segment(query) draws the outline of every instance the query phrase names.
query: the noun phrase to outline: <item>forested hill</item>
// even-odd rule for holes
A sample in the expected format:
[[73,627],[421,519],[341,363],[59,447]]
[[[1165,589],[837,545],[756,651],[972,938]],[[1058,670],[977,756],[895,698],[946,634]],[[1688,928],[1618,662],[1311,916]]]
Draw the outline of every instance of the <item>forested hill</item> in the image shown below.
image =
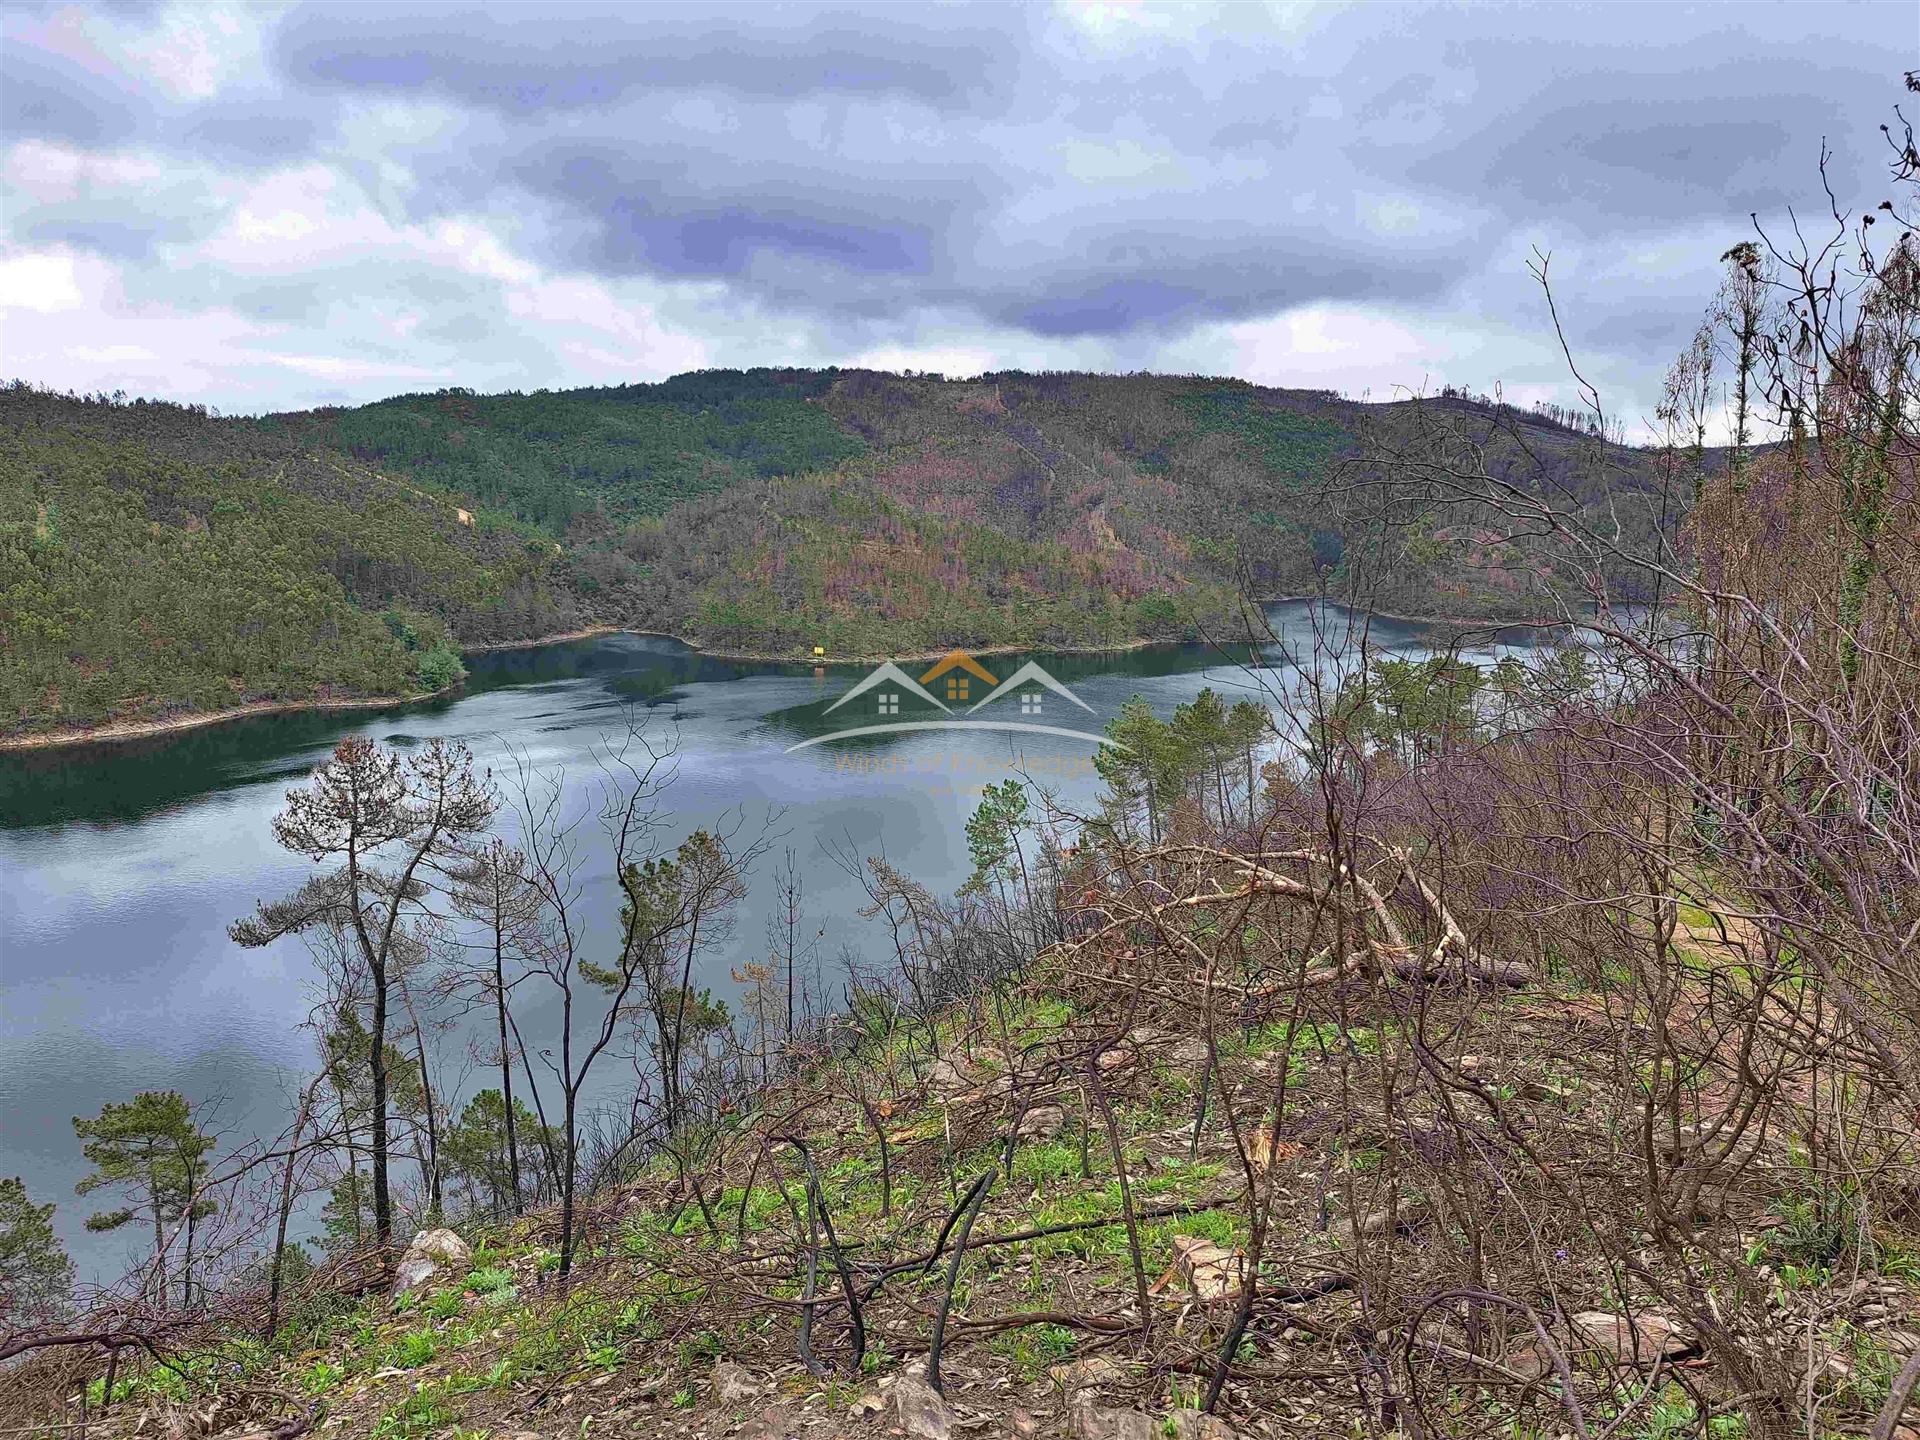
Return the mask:
[[1102,646],[1234,627],[1238,596],[1295,594],[1360,578],[1383,608],[1474,616],[1540,614],[1551,564],[1506,543],[1493,526],[1440,528],[1414,510],[1384,530],[1368,507],[1363,435],[1377,448],[1416,440],[1436,416],[1517,467],[1577,489],[1596,462],[1613,476],[1645,472],[1644,457],[1590,440],[1556,421],[1450,398],[1415,406],[1360,406],[1323,394],[1196,377],[999,374],[964,381],[854,370],[701,371],[658,384],[486,396],[459,389],[256,420],[215,418],[193,407],[59,396],[17,384],[0,395],[0,725],[14,732],[153,718],[256,701],[414,693],[455,676],[451,647],[547,635],[599,622],[667,631],[712,648],[790,655],[820,643],[841,658],[971,645]]
[[144,721],[262,702],[413,694],[450,684],[461,674],[453,633],[464,643],[546,634],[580,622],[571,569],[549,539],[503,526],[462,524],[453,503],[336,451],[304,447],[264,427],[166,403],[86,401],[15,385],[0,392],[0,732]]

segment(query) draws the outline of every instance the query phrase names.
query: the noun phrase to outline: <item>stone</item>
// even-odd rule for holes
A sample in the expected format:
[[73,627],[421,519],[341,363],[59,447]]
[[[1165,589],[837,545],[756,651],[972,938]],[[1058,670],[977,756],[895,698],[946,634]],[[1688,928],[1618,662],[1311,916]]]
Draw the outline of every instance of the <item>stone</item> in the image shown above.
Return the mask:
[[393,1297],[422,1286],[438,1275],[463,1275],[472,1265],[472,1248],[451,1229],[430,1228],[419,1231],[410,1243],[396,1269]]
[[971,1082],[966,1073],[950,1059],[944,1058],[935,1063],[928,1071],[926,1082],[930,1090],[942,1094],[950,1094],[970,1088]]
[[393,1297],[397,1299],[400,1295],[421,1286],[441,1269],[436,1262],[427,1259],[401,1260],[396,1267]]
[[1136,1410],[1111,1409],[1090,1403],[1069,1407],[1068,1433],[1075,1440],[1160,1440],[1157,1424],[1152,1417]]
[[1124,1379],[1127,1373],[1125,1367],[1107,1355],[1097,1354],[1087,1358],[1053,1367],[1048,1371],[1049,1375],[1060,1387],[1069,1405],[1106,1385],[1115,1384]]
[[1411,1230],[1429,1217],[1431,1209],[1421,1200],[1402,1201],[1396,1213],[1387,1206],[1362,1215],[1357,1222],[1352,1217],[1342,1217],[1330,1223],[1327,1233],[1342,1249],[1354,1249],[1360,1237],[1379,1238],[1392,1233]]
[[1642,1313],[1632,1317],[1608,1312],[1581,1312],[1571,1317],[1570,1324],[1577,1339],[1609,1356],[1619,1365],[1650,1366],[1661,1357],[1678,1358],[1691,1352],[1694,1346],[1682,1336],[1676,1323],[1669,1318],[1651,1313]]
[[803,1433],[800,1420],[786,1407],[776,1405],[767,1407],[739,1431],[736,1440],[799,1440]]
[[1057,1104],[1040,1104],[1028,1109],[1016,1129],[1016,1138],[1023,1140],[1050,1140],[1058,1136],[1067,1126],[1068,1118],[1064,1106]]
[[919,1440],[950,1440],[955,1420],[952,1409],[941,1395],[923,1378],[910,1374],[901,1374],[892,1386],[892,1396],[901,1425],[907,1434]]
[[1175,1256],[1174,1266],[1160,1279],[1157,1290],[1169,1288],[1176,1278],[1185,1283],[1196,1299],[1204,1303],[1213,1303],[1239,1294],[1245,1279],[1245,1258],[1242,1252],[1225,1248],[1204,1238],[1189,1236],[1175,1236],[1172,1243]]
[[1207,1060],[1209,1052],[1205,1040],[1195,1037],[1187,1037],[1156,1048],[1155,1055],[1161,1062],[1178,1071],[1197,1071]]
[[742,1405],[758,1397],[762,1387],[746,1369],[737,1363],[723,1360],[714,1365],[712,1376],[715,1397],[721,1405],[731,1406]]

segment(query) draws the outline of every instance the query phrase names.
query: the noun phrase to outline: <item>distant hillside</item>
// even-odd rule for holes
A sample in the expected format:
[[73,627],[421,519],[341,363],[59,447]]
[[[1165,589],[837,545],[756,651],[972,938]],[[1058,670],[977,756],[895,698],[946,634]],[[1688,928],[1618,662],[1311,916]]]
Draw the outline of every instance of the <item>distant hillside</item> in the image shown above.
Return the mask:
[[453,634],[465,643],[545,634],[580,622],[571,573],[547,540],[460,523],[453,505],[334,451],[303,449],[261,428],[168,404],[87,402],[15,385],[0,392],[0,732],[154,720],[188,710],[214,710],[267,701],[406,694],[438,688],[460,675]]
[[0,512],[1,724],[24,731],[308,696],[407,694],[447,677],[446,647],[546,635],[597,622],[672,632],[709,648],[789,655],[821,643],[837,656],[905,653],[953,645],[1101,646],[1241,631],[1239,599],[1357,588],[1385,609],[1485,618],[1544,614],[1554,557],[1504,532],[1498,516],[1439,519],[1380,487],[1383,457],[1399,447],[1469,446],[1503,474],[1617,507],[1621,492],[1649,491],[1647,459],[1550,419],[1459,397],[1384,407],[1206,377],[999,374],[967,380],[849,370],[705,371],[650,385],[484,396],[457,389],[344,408],[235,421],[172,405],[75,400],[18,386],[0,393]]
[[833,384],[831,371],[692,372],[658,384],[485,396],[462,390],[402,396],[359,408],[274,417],[269,425],[399,471],[424,485],[475,497],[560,535],[576,525],[657,513],[684,499],[720,490],[743,479],[829,468],[864,448],[815,403]]

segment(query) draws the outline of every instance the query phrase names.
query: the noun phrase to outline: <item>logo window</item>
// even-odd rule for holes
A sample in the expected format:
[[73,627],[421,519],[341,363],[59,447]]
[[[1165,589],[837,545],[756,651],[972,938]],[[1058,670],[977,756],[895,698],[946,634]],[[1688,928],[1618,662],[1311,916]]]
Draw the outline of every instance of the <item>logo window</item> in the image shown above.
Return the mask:
[[882,715],[898,715],[900,698],[898,692],[882,692],[877,698],[878,713]]
[[969,677],[963,676],[948,676],[946,682],[946,694],[948,700],[967,700],[969,693]]
[[1037,692],[1030,692],[1020,695],[1020,712],[1024,715],[1036,715],[1042,713],[1042,695]]

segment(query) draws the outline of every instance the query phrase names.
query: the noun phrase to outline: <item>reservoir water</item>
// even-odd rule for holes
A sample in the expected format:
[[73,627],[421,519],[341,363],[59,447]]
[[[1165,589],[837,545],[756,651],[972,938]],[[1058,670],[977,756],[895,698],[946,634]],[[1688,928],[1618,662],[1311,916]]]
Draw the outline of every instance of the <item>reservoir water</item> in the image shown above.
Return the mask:
[[[218,1129],[236,1137],[279,1130],[293,1089],[313,1068],[314,1038],[305,1026],[319,993],[314,960],[298,939],[248,952],[227,938],[227,924],[300,883],[314,867],[274,845],[269,823],[284,799],[347,733],[407,748],[435,735],[461,741],[498,775],[517,762],[565,770],[576,801],[588,803],[596,747],[634,719],[677,741],[669,840],[730,814],[752,831],[771,823],[775,853],[792,848],[818,953],[830,973],[845,953],[876,953],[883,937],[856,913],[864,897],[829,851],[879,854],[943,894],[967,873],[964,825],[982,784],[1022,768],[1078,808],[1097,793],[1090,740],[1028,731],[920,731],[791,749],[834,723],[824,712],[864,671],[713,659],[667,639],[616,635],[470,657],[470,683],[450,699],[378,713],[322,712],[269,716],[108,746],[0,755],[0,1176],[21,1175],[36,1203],[57,1202],[55,1221],[86,1279],[111,1280],[139,1240],[88,1234],[74,1184],[86,1171],[70,1121],[142,1089],[178,1089],[206,1108]],[[983,658],[1002,679],[1028,657],[1038,661],[1093,711],[1058,702],[1049,724],[1096,731],[1136,693],[1164,716],[1209,685],[1229,699],[1257,698],[1283,712],[1305,669],[1325,668],[1315,637],[1337,649],[1352,642],[1341,612],[1288,603],[1269,611],[1277,642],[1236,647],[1165,646],[1114,654]],[[764,860],[730,938],[699,980],[730,999],[729,967],[766,955],[772,865]],[[1444,643],[1439,630],[1375,619],[1369,645],[1407,655]],[[604,937],[618,912],[610,870],[587,875],[587,898]],[[482,1087],[457,1035],[440,1042],[466,1094]],[[1483,662],[1506,650],[1485,636],[1465,654]]]

